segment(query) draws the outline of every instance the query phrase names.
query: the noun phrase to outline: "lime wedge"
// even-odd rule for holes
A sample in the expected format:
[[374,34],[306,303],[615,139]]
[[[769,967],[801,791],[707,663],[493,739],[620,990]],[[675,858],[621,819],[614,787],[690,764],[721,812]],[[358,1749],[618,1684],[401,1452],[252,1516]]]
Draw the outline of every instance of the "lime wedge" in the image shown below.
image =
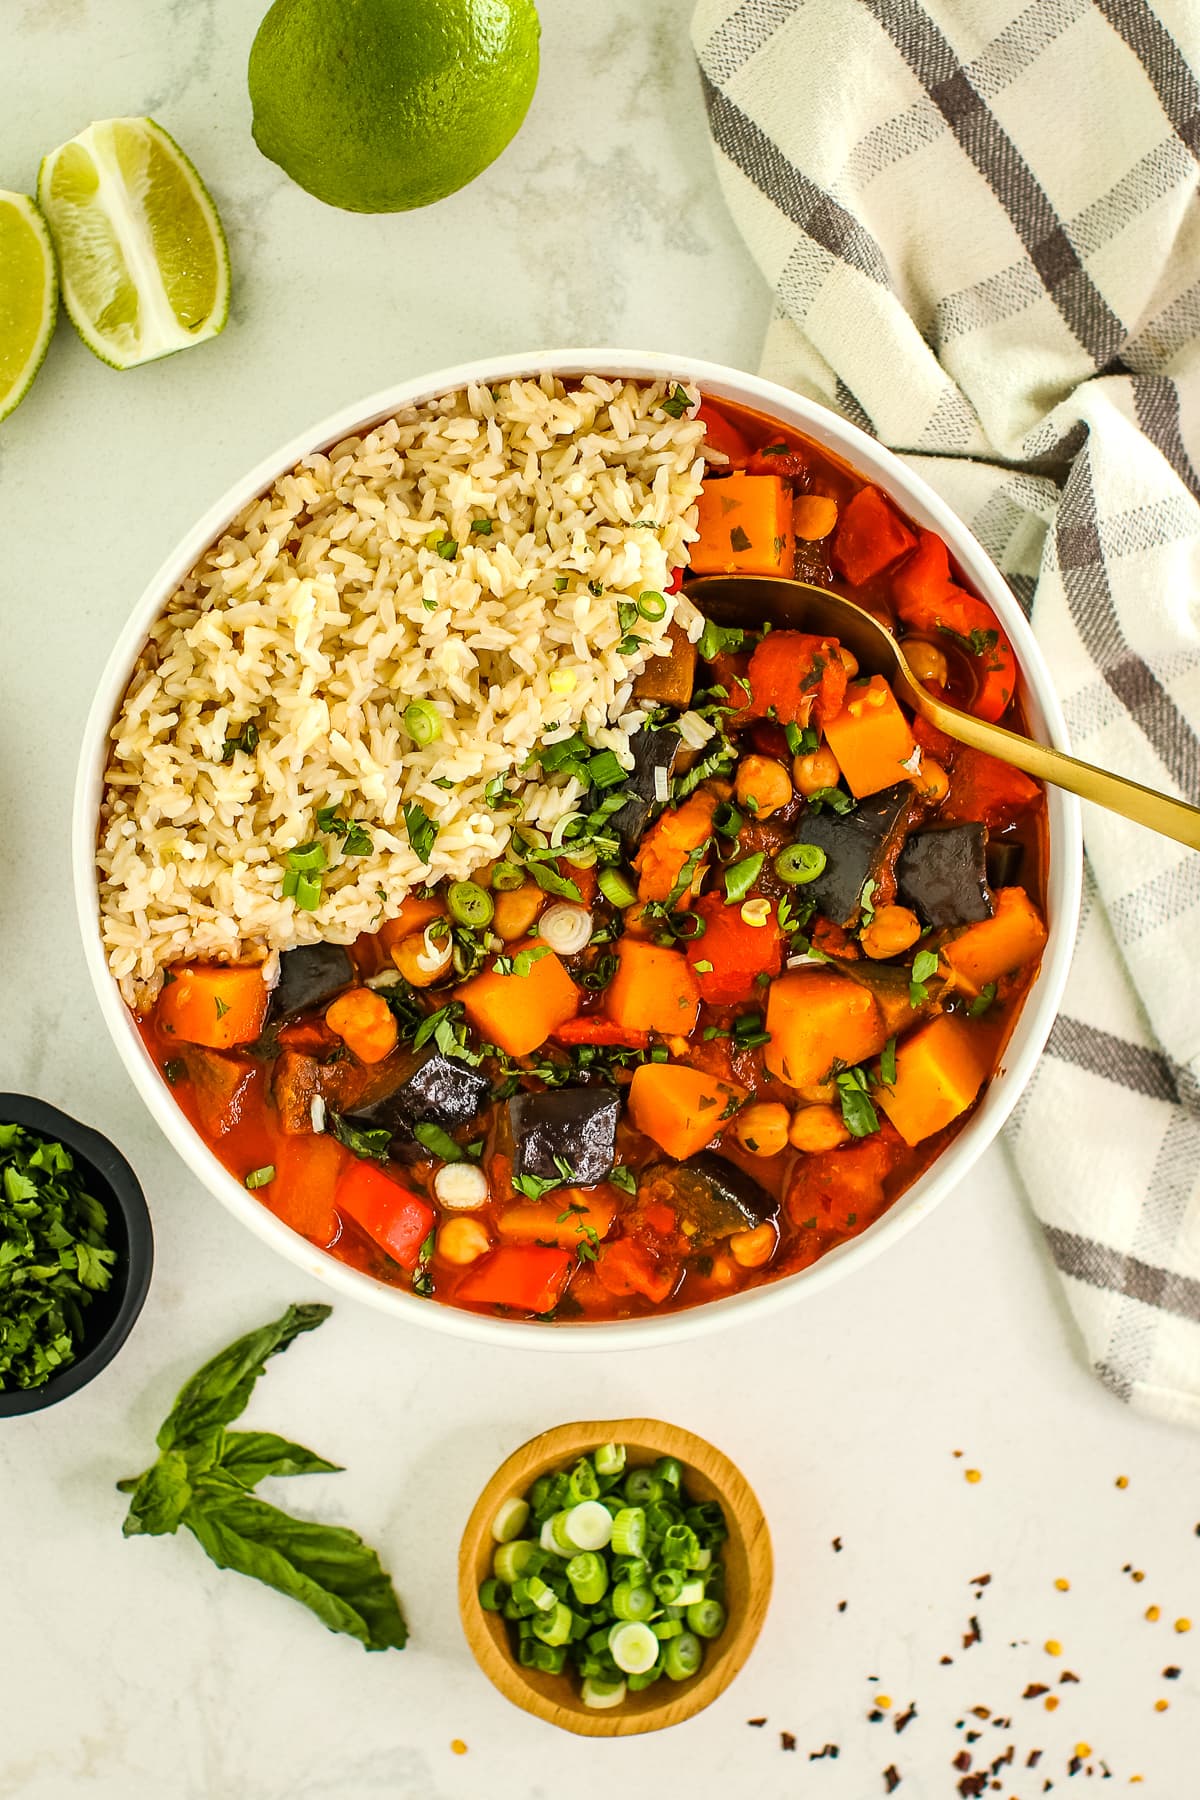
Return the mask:
[[64,302],[73,324],[90,349],[111,366],[125,370],[218,335],[228,316],[230,282],[227,246],[217,211],[195,168],[172,138],[150,118],[123,118],[96,122],[44,158],[39,175],[39,200],[58,250]]
[[48,228],[34,201],[25,195],[0,190],[0,421],[13,411],[30,388],[45,355],[57,319],[58,281],[54,250]]

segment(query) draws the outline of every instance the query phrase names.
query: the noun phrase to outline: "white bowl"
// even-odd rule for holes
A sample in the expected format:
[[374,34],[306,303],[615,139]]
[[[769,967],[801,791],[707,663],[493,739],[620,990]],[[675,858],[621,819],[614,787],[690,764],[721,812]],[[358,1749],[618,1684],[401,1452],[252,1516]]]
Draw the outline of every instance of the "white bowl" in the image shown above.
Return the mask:
[[257,1235],[315,1279],[404,1319],[482,1342],[560,1349],[628,1348],[677,1340],[774,1311],[847,1274],[913,1228],[965,1177],[1007,1119],[1045,1044],[1066,980],[1079,912],[1082,851],[1080,809],[1074,797],[1049,789],[1048,940],[1040,972],[981,1104],[961,1133],[876,1224],[804,1271],[698,1307],[623,1322],[536,1324],[490,1318],[414,1296],[343,1264],[287,1227],[227,1172],[190,1124],[162,1080],[109,973],[100,935],[94,853],[109,728],[151,626],[184,575],[241,508],[305,455],[370,426],[397,408],[458,387],[547,371],[563,376],[594,372],[650,379],[664,377],[697,383],[706,393],[747,405],[789,424],[839,455],[896,497],[910,517],[941,535],[976,590],[996,612],[1014,646],[1024,677],[1024,704],[1034,735],[1067,749],[1063,716],[1039,648],[1010,590],[973,536],[927,484],[863,432],[822,407],[766,380],[687,357],[601,348],[525,354],[473,362],[394,385],[317,423],[245,475],[210,508],[153,577],[126,623],[99,683],[83,740],[73,808],[73,860],[76,897],[87,962],[107,1026],[133,1081],[168,1139],[209,1191]]

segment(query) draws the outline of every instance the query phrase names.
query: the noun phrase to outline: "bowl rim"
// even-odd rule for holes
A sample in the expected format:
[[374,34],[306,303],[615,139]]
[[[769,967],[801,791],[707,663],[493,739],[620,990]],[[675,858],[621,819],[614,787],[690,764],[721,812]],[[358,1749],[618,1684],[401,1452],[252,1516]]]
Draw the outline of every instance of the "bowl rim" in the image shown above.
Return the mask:
[[[685,1428],[652,1417],[569,1422],[546,1430],[520,1444],[495,1470],[478,1495],[460,1539],[458,1555],[458,1607],[463,1634],[480,1669],[509,1702],[552,1726],[588,1737],[626,1737],[663,1729],[690,1719],[718,1699],[739,1675],[757,1643],[773,1593],[774,1559],[769,1527],[756,1493],[737,1464],[709,1440]],[[486,1622],[477,1589],[479,1552],[492,1546],[490,1527],[498,1505],[509,1493],[528,1487],[534,1468],[563,1465],[609,1441],[676,1457],[690,1472],[716,1489],[745,1559],[749,1587],[738,1619],[721,1639],[721,1653],[685,1682],[661,1690],[660,1698],[633,1710],[589,1711],[580,1704],[570,1707],[540,1692]]]
[[114,1196],[124,1220],[129,1253],[114,1269],[114,1278],[124,1282],[116,1313],[104,1333],[80,1356],[38,1388],[0,1393],[0,1418],[21,1416],[43,1410],[79,1391],[112,1362],[128,1338],[145,1303],[153,1268],[154,1248],[152,1221],[141,1184],[126,1158],[104,1135],[37,1097],[0,1092],[0,1123],[16,1123],[48,1139],[60,1141],[101,1176]]
[[584,1351],[664,1345],[776,1311],[818,1291],[883,1251],[922,1221],[963,1178],[996,1136],[1024,1089],[1049,1036],[1069,970],[1081,902],[1082,835],[1080,802],[1060,789],[1048,788],[1049,848],[1047,879],[1048,940],[1037,978],[976,1114],[922,1176],[868,1230],[802,1271],[699,1306],[626,1320],[533,1322],[499,1319],[421,1298],[343,1264],[280,1221],[224,1168],[176,1105],[147,1052],[107,965],[100,931],[94,857],[109,728],[152,624],[184,575],[240,509],[304,456],[370,427],[397,409],[467,385],[525,376],[594,374],[691,382],[713,397],[741,402],[793,424],[895,495],[910,516],[945,537],[955,559],[1003,623],[1016,651],[1030,724],[1034,733],[1063,751],[1069,748],[1065,719],[1045,661],[1022,609],[977,539],[929,485],[887,448],[826,407],[763,377],[689,355],[589,346],[484,357],[393,383],[311,425],[257,463],[210,505],[152,575],[120,632],[97,684],[81,742],[72,809],[71,846],[76,906],[85,957],[102,1016],[128,1074],[164,1135],[204,1186],[254,1233],[314,1279],[398,1317],[475,1342],[543,1349]]

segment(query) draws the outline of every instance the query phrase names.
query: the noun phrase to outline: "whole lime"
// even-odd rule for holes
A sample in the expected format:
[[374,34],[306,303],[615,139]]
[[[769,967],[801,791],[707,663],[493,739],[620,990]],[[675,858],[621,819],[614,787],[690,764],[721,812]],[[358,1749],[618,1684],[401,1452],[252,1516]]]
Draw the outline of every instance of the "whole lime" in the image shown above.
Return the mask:
[[396,211],[428,205],[469,183],[501,153],[522,123],[536,87],[540,25],[533,0],[275,0],[254,38],[248,72],[255,139],[261,151],[301,186],[328,204],[360,212]]

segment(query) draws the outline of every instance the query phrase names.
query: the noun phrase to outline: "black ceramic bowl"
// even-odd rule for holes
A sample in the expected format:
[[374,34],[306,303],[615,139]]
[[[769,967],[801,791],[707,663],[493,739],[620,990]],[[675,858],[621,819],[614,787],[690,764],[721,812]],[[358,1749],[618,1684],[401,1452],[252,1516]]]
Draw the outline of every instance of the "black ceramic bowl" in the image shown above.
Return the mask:
[[44,1138],[65,1144],[92,1191],[108,1213],[108,1241],[117,1254],[108,1290],[95,1296],[84,1312],[85,1340],[75,1360],[36,1389],[0,1391],[0,1419],[34,1412],[54,1404],[81,1389],[113,1360],[133,1328],[147,1294],[153,1263],[153,1237],[150,1217],[142,1189],[130,1165],[106,1138],[44,1102],[21,1095],[0,1093],[0,1123],[16,1123]]

